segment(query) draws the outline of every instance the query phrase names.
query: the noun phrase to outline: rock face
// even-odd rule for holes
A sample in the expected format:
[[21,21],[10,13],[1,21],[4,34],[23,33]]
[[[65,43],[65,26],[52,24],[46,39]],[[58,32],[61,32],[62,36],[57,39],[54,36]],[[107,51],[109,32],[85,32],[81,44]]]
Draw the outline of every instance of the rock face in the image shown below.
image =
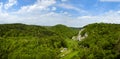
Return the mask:
[[85,29],[81,29],[78,34],[77,36],[73,36],[72,38],[73,40],[77,40],[80,41],[88,36],[86,32],[84,36],[81,36],[81,32]]

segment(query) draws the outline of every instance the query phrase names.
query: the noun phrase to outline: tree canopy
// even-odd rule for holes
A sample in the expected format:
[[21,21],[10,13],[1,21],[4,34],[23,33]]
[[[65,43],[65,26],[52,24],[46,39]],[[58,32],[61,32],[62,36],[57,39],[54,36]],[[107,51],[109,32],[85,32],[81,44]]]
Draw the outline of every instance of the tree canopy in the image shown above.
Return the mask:
[[81,30],[82,29],[68,27],[64,25],[58,24],[60,25],[50,26],[42,26],[32,25],[28,25],[17,23],[15,24],[0,24],[0,59],[120,59],[120,24],[116,24],[98,23],[90,24],[83,27],[84,30],[80,33],[81,36],[85,36],[87,33],[87,37],[86,37],[80,41],[74,40],[71,38],[74,36],[76,36],[77,38],[79,30]]

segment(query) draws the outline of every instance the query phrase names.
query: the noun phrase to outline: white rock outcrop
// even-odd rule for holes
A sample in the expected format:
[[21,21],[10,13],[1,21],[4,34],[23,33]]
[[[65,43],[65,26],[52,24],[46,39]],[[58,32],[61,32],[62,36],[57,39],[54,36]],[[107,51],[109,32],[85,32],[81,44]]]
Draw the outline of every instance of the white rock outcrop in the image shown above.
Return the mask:
[[81,29],[78,34],[77,36],[73,36],[72,39],[75,40],[81,41],[83,39],[89,36],[88,35],[86,32],[84,36],[81,36],[81,32],[85,29]]

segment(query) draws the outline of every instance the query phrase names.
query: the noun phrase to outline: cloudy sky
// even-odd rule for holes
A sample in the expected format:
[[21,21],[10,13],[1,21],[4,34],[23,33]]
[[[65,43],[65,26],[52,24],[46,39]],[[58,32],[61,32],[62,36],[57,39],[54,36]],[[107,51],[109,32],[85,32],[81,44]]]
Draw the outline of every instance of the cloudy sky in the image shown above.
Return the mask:
[[77,27],[81,27],[88,24],[97,22],[114,23],[120,24],[120,0],[0,0],[0,24],[9,23],[23,23],[27,24],[44,25],[46,26],[50,25],[63,24],[68,26]]

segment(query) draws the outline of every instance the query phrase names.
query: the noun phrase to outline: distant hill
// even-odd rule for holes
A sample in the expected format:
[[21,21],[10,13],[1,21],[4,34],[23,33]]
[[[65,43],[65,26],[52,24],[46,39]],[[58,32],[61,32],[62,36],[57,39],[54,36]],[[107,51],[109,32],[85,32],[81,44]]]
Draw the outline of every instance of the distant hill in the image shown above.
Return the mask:
[[65,38],[69,37],[67,38],[72,38],[72,36],[76,35],[77,32],[78,34],[79,29],[75,28],[77,29],[73,28],[71,28],[64,25],[58,24],[60,25],[56,25],[52,27],[51,28],[52,31],[62,36],[63,37],[67,37]]
[[30,25],[20,24],[3,24],[5,25],[0,25],[0,34],[1,32],[0,36],[3,37],[16,37],[21,36],[19,37],[24,36],[31,36],[38,37],[51,36],[55,34],[54,32],[50,31],[47,29],[41,26]]

